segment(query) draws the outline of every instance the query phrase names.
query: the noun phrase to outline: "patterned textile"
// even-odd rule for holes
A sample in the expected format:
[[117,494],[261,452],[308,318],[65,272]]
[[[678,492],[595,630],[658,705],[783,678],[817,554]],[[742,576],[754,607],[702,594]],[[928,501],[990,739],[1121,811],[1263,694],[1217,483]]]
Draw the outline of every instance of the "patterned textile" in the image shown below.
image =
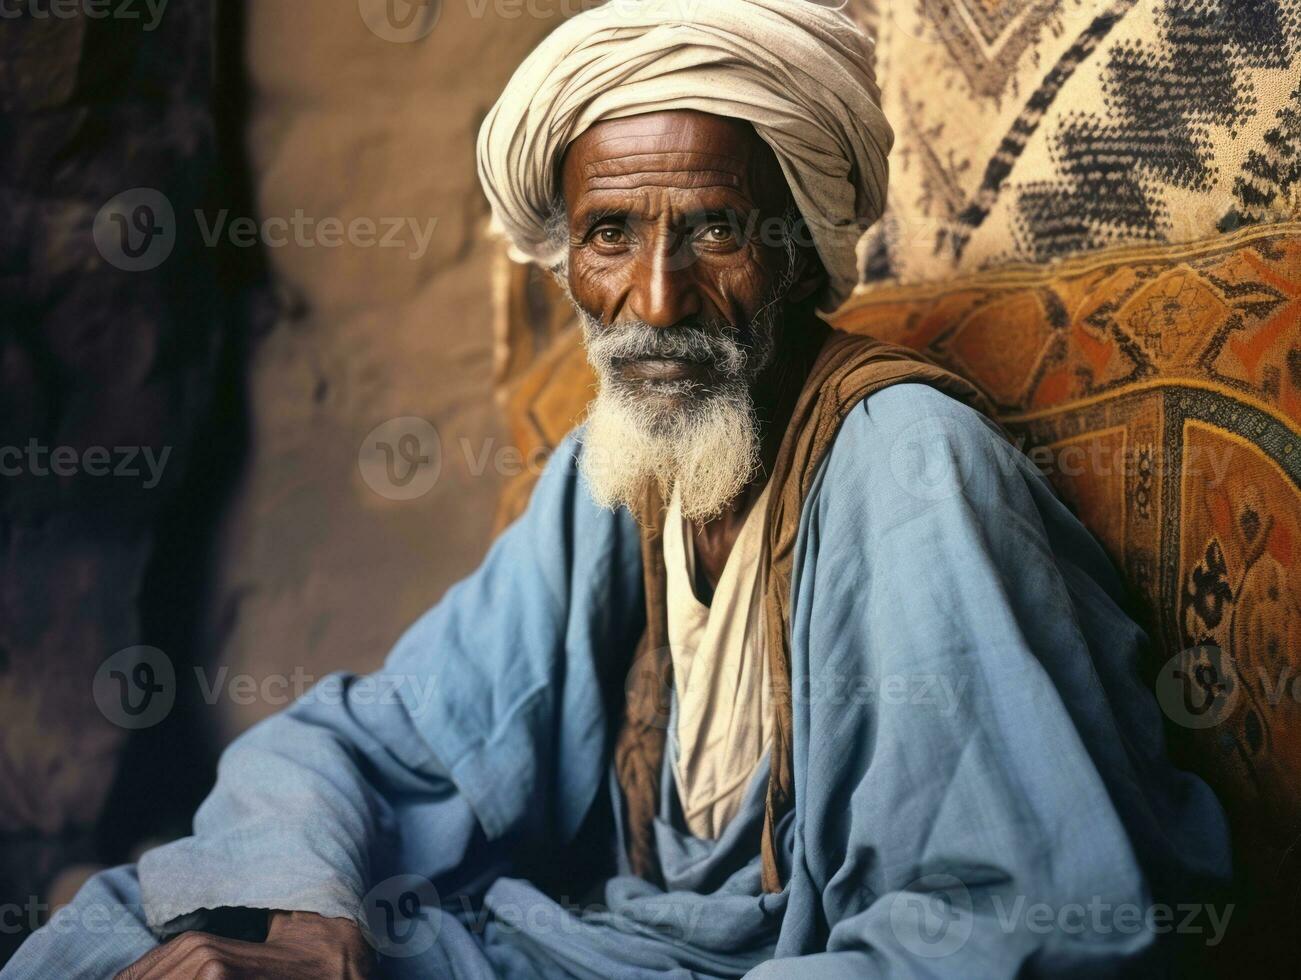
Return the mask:
[[1193,241],[1246,223],[1285,218],[1301,207],[1301,60],[1301,3],[1296,0],[918,0],[886,4],[878,17],[864,10],[862,18],[879,31],[878,57],[884,109],[898,135],[891,161],[889,212],[862,243],[865,280],[929,281],[1019,261],[1041,262],[1123,244]]
[[[883,105],[896,133],[886,216],[860,243],[862,285],[832,320],[839,328],[918,348],[975,382],[998,407],[1000,418],[1102,541],[1125,574],[1153,642],[1150,670],[1178,756],[1215,786],[1234,820],[1242,884],[1223,962],[1244,969],[1296,954],[1294,918],[1301,910],[1301,0],[880,0],[850,0],[857,16],[876,34]],[[513,269],[498,335],[504,352],[546,346],[540,357],[503,359],[502,389],[514,435],[525,450],[553,445],[583,409],[592,381],[556,290],[535,274]],[[506,517],[528,494],[521,482],[502,505]]]
[[835,318],[838,326],[919,348],[977,383],[1124,572],[1154,641],[1150,667],[1179,759],[1211,781],[1229,810],[1237,837],[1239,922],[1222,962],[1237,967],[1281,962],[1297,949],[1292,919],[1301,909],[1301,439],[1301,27],[1301,0],[918,0],[859,7],[860,17],[877,31],[883,106],[896,131],[887,214],[860,244],[863,286]]

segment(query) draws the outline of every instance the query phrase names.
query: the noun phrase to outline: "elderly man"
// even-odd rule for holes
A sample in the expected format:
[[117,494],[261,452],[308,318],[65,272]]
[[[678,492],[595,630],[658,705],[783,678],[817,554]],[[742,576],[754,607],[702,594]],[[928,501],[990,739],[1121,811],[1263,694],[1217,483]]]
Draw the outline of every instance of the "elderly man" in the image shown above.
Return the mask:
[[481,567],[412,628],[376,677],[336,677],[232,745],[190,836],[96,878],[18,953],[4,977],[363,977],[790,977],[1105,975],[1158,968],[1168,952],[1153,905],[1194,899],[1228,871],[1224,816],[1204,785],[1165,762],[1158,711],[1136,676],[1142,633],[1121,611],[1118,585],[1099,547],[980,411],[980,396],[962,381],[902,351],[828,330],[815,313],[842,300],[855,279],[854,241],[882,208],[888,142],[864,40],[842,14],[809,0],[652,1],[595,9],[563,25],[523,64],[481,129],[478,161],[494,214],[518,250],[556,270],[580,315],[600,387],[586,423],[556,451],[525,515],[500,538]]

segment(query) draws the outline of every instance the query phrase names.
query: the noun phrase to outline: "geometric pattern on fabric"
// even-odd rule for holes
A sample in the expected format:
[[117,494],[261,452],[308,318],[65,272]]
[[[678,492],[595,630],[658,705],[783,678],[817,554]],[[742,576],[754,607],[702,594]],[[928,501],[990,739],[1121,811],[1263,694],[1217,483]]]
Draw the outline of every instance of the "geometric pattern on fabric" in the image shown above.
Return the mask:
[[886,115],[896,130],[887,214],[863,239],[860,257],[864,281],[922,282],[1023,261],[1046,261],[1126,244],[1192,241],[1248,224],[1289,218],[1301,212],[1301,0],[963,0],[880,3],[880,11],[858,0],[860,19],[876,30],[878,72]]
[[1180,720],[1182,698],[1214,709],[1171,725],[1171,740],[1182,762],[1212,782],[1231,814],[1243,879],[1226,967],[1257,965],[1263,971],[1298,954],[1294,920],[1301,915],[1301,540],[1298,472],[1301,465],[1301,260],[1296,221],[1301,220],[1301,0],[850,0],[874,36],[883,111],[896,129],[886,213],[860,243],[861,292],[841,310],[836,325],[924,349],[980,386],[1122,569],[1154,641],[1150,670],[1168,715]]

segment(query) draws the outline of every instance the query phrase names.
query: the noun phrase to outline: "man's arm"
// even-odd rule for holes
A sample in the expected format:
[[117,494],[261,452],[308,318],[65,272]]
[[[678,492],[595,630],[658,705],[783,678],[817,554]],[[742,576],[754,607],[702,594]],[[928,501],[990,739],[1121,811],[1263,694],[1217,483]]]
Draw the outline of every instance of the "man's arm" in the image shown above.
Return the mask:
[[1062,975],[1124,975],[1159,957],[1162,938],[1149,913],[1157,904],[1205,901],[1206,884],[1228,874],[1227,834],[1222,812],[1205,784],[1167,763],[1156,701],[1138,680],[1143,634],[1117,605],[1119,587],[1104,554],[1028,463],[973,411],[928,388],[901,385],[874,396],[852,413],[831,452],[805,516],[793,586],[792,655],[805,660],[809,688],[794,692],[798,808],[794,861],[808,870],[813,889],[792,889],[781,955],[752,972],[754,979]]
[[482,566],[410,629],[376,675],[328,677],[288,710],[259,724],[235,741],[221,757],[216,787],[195,816],[194,835],[151,851],[138,864],[140,896],[148,926],[162,939],[208,926],[214,909],[269,909],[362,922],[366,892],[394,875],[471,874],[465,856],[473,849],[476,864],[500,859],[504,843],[560,845],[573,836],[602,783],[607,726],[599,673],[614,651],[631,648],[642,615],[639,543],[631,518],[598,509],[580,482],[573,436],[558,448],[524,516],[498,539]]

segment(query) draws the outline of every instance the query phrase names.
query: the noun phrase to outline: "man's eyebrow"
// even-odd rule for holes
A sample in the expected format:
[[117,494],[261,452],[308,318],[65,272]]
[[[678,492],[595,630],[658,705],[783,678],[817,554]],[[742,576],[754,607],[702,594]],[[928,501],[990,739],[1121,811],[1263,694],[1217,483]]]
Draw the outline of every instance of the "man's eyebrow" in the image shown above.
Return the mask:
[[593,230],[598,224],[611,219],[626,221],[629,214],[628,209],[608,206],[595,206],[590,208],[580,208],[575,217],[575,230],[580,237],[585,236]]
[[[728,188],[724,188],[722,196],[728,199],[693,207],[680,213],[675,221],[683,225],[692,226],[713,222],[725,222],[741,231],[748,231],[749,223],[758,213],[757,209],[744,195],[740,195]],[[600,223],[610,220],[626,223],[633,217],[634,209],[621,205],[595,203],[585,206],[580,204],[571,219],[571,232],[579,237],[585,237]]]

